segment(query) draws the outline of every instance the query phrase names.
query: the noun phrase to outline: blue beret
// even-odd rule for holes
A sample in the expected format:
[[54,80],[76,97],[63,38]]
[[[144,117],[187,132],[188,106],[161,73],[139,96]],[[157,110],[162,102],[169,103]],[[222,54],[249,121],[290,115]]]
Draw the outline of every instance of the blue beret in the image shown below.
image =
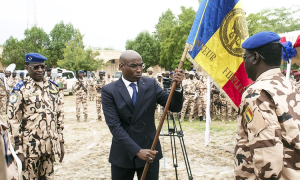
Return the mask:
[[277,34],[273,32],[267,31],[262,31],[264,32],[260,32],[256,34],[255,34],[244,41],[242,45],[242,48],[247,49],[254,49],[262,46],[272,42],[279,42],[280,38],[281,37]]
[[47,58],[38,53],[29,53],[25,55],[25,62],[36,63],[42,63],[47,60]]
[[192,71],[196,71],[196,69],[192,69]]
[[20,76],[22,74],[24,74],[24,72],[20,72]]
[[173,70],[172,72],[171,70],[170,74],[174,74]]
[[104,72],[103,71],[99,71],[99,74],[103,74]]
[[85,71],[79,70],[78,73],[83,73]]

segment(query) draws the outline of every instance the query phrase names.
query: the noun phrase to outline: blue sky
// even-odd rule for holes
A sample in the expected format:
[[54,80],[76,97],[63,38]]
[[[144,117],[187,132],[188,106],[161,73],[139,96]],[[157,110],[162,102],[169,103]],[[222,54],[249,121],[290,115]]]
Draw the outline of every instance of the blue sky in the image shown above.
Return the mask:
[[[70,22],[84,34],[84,45],[94,47],[111,47],[118,50],[125,50],[126,39],[134,39],[140,31],[147,30],[153,32],[160,16],[169,8],[176,15],[181,13],[180,6],[191,7],[197,12],[198,6],[198,0],[135,0],[87,0],[83,1],[71,0],[35,0],[36,18],[38,27],[43,28],[46,33],[50,33],[53,27],[62,20],[66,23]],[[0,0],[0,44],[2,44],[11,36],[20,39],[24,38],[23,34],[29,21],[29,27],[34,23],[33,8],[34,0]],[[254,13],[266,8],[283,7],[281,6],[289,7],[300,4],[300,0],[243,0],[244,9],[247,14]]]

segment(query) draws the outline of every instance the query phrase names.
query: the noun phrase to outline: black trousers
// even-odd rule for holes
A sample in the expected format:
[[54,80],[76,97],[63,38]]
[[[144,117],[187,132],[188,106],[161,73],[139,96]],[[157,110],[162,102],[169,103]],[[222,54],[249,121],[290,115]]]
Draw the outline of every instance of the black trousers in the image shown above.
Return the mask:
[[[140,180],[141,177],[143,172],[144,167],[138,168],[129,169],[127,168],[122,168],[111,164],[111,174],[112,180],[133,180],[135,172],[136,172],[139,180]],[[159,172],[159,161],[157,161],[150,164],[145,180],[158,180]]]

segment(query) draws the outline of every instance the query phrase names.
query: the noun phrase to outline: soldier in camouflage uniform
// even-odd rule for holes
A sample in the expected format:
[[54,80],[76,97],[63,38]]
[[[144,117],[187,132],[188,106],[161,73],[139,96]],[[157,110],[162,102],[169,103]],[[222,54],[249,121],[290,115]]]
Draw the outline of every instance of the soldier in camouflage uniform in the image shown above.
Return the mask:
[[150,66],[147,70],[147,77],[151,78],[155,78],[155,76],[153,74],[153,68],[151,67]]
[[198,110],[198,116],[201,122],[203,120],[206,114],[206,105],[207,99],[206,95],[207,89],[206,85],[203,80],[204,79],[200,79],[200,76],[197,76],[196,79],[197,82],[196,87],[196,91],[198,95],[196,99],[196,103]]
[[51,74],[52,69],[51,68],[47,68],[46,71],[46,76],[45,78],[48,82],[49,79],[53,80],[53,78]]
[[106,85],[106,80],[104,78],[104,71],[99,71],[99,79],[97,80],[96,89],[97,93],[96,98],[96,104],[98,121],[105,120],[102,117],[102,103],[101,90],[104,85]]
[[20,72],[20,80],[24,80],[24,72]]
[[194,119],[193,120],[194,106],[195,97],[196,87],[196,81],[192,80],[194,79],[194,73],[192,70],[189,74],[189,79],[186,79],[182,81],[182,86],[184,90],[185,98],[183,105],[183,108],[182,108],[180,121],[183,121],[186,112],[189,107],[191,108],[189,115],[189,120],[191,123]]
[[4,80],[3,78],[0,78],[0,113],[1,115],[5,115],[6,113],[7,97],[7,93],[5,85]]
[[94,99],[97,93],[96,90],[96,86],[95,88],[97,81],[97,77],[96,79],[95,75],[93,71],[91,74],[91,76],[88,80],[87,82],[88,84],[88,91],[89,99],[90,101],[94,101]]
[[11,91],[16,84],[20,81],[20,77],[19,79],[16,75],[16,71],[15,70],[12,74],[12,77],[7,80],[7,84],[10,91]]
[[[114,81],[113,78],[112,79],[109,73],[108,72],[106,80],[106,84],[108,84]],[[104,76],[105,76],[105,72],[103,71],[104,72]]]
[[25,54],[25,67],[28,71],[29,77],[27,77],[16,85],[14,87],[10,94],[9,98],[8,117],[10,130],[14,138],[14,149],[23,165],[22,178],[23,180],[34,179],[54,179],[54,168],[55,154],[60,155],[60,162],[62,162],[64,155],[64,144],[63,133],[64,125],[61,116],[61,105],[58,90],[58,85],[51,80],[47,81],[44,77],[45,69],[45,61],[47,58],[37,53]]
[[212,84],[211,93],[212,100],[211,101],[211,113],[213,117],[212,120],[216,120],[219,115],[220,117],[220,102],[221,104],[220,99],[220,92],[214,84]]
[[87,82],[83,77],[83,72],[84,71],[80,70],[78,72],[78,79],[77,79],[75,84],[73,87],[74,90],[76,95],[76,113],[77,121],[81,120],[80,119],[80,113],[81,105],[82,103],[83,109],[84,119],[86,122],[88,117],[87,110]]
[[61,100],[60,98],[61,106],[61,115],[63,120],[64,118],[64,89],[67,89],[67,82],[65,77],[62,77],[62,70],[60,69],[56,70],[58,71],[58,76],[55,80],[55,83],[59,84],[58,85],[60,96]]
[[300,142],[299,138],[300,132],[300,94],[293,84],[282,75],[279,68],[281,63],[282,52],[281,45],[279,42],[280,38],[276,33],[270,32],[260,32],[248,38],[242,45],[245,50],[244,57],[245,68],[249,78],[255,82],[246,89],[242,96],[242,101],[239,107],[239,116],[237,122],[237,130],[236,134],[237,142],[235,149],[235,157],[234,162],[236,179],[271,179],[290,180],[299,179],[300,175]]

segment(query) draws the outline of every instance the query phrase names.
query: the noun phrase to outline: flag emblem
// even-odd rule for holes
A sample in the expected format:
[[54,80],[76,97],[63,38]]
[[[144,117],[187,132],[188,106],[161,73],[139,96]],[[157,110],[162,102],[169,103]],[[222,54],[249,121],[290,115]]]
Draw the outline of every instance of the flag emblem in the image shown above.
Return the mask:
[[245,112],[244,113],[244,118],[246,119],[247,123],[250,123],[252,121],[253,117],[253,113],[250,107],[249,108],[249,104],[246,108]]

